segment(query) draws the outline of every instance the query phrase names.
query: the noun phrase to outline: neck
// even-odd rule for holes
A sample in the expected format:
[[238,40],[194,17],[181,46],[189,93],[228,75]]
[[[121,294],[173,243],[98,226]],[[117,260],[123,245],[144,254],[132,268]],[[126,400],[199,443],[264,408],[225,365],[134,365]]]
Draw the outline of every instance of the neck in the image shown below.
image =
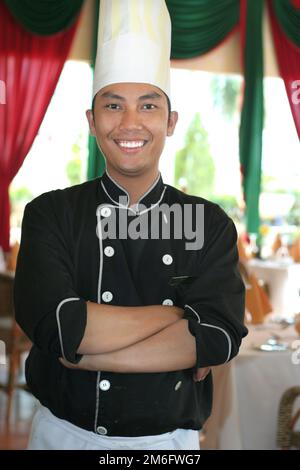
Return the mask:
[[158,177],[159,173],[158,169],[156,168],[151,172],[142,175],[136,176],[124,175],[117,172],[110,168],[108,168],[107,171],[110,177],[118,184],[128,192],[130,201],[129,200],[129,205],[136,204],[152,185]]

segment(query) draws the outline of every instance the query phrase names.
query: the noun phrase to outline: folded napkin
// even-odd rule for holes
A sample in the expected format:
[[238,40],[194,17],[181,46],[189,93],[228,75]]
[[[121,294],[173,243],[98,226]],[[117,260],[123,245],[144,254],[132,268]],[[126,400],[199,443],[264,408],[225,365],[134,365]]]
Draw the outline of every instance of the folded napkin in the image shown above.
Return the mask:
[[300,262],[300,238],[298,238],[293,244],[289,246],[289,252],[290,256],[294,259],[295,262]]
[[237,245],[239,256],[240,261],[245,263],[246,262],[252,257],[248,255],[247,252],[245,245],[245,244],[240,237],[239,237],[237,241]]
[[245,302],[246,312],[250,314],[250,319],[248,314],[245,317],[245,322],[249,321],[253,324],[263,323],[266,315],[272,311],[273,309],[266,292],[263,287],[259,284],[258,280],[254,274],[250,274],[245,263],[240,263],[240,271],[244,281],[246,289],[246,300]]
[[[288,252],[289,256],[293,258],[294,262],[300,262],[300,238],[296,239],[294,243],[289,245],[288,248]],[[275,238],[274,242],[272,246],[272,252],[274,256],[275,256],[278,251],[282,246],[281,238],[279,234],[277,234]]]

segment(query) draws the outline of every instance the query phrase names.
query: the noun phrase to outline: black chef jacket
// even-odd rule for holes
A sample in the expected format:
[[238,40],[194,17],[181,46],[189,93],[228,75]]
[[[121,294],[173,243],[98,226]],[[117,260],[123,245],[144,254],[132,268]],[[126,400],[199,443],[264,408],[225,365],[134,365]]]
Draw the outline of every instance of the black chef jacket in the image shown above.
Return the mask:
[[[140,200],[135,213],[127,207],[129,200],[128,194],[106,172],[103,177],[63,190],[57,190],[41,195],[26,206],[22,229],[22,237],[15,279],[15,309],[17,321],[33,343],[26,365],[26,379],[33,394],[55,415],[85,429],[107,436],[129,436],[152,435],[173,431],[177,428],[199,429],[210,414],[212,398],[212,381],[210,373],[204,381],[193,383],[193,369],[159,373],[120,373],[73,370],[64,367],[57,359],[62,356],[74,363],[80,360],[77,350],[84,334],[87,314],[86,301],[125,306],[136,306],[160,304],[182,306],[191,332],[195,337],[197,350],[197,367],[217,365],[227,361],[237,355],[242,338],[248,332],[243,324],[244,308],[244,287],[237,269],[236,231],[233,222],[218,206],[198,197],[187,195],[163,183],[161,176]],[[155,239],[127,239],[119,236],[105,237],[101,235],[103,219],[130,214],[128,223],[135,218],[149,216],[154,211],[174,204],[204,207],[204,223],[197,230],[204,229],[204,246],[200,249],[187,251],[185,235],[180,240],[174,237],[174,226],[170,237]],[[162,217],[163,223],[172,225],[169,214]]]

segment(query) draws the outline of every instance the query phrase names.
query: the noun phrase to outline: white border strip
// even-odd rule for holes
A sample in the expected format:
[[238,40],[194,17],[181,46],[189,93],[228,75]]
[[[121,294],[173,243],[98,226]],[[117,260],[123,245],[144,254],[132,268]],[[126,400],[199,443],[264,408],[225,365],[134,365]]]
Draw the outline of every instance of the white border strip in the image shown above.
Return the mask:
[[125,192],[128,198],[128,204],[130,198],[129,194],[125,188],[124,188],[115,181],[110,175],[106,169],[106,173],[110,180],[120,189]]
[[145,198],[154,188],[157,184],[159,180],[161,175],[160,176],[160,172],[154,182],[146,192],[146,193],[143,194],[139,199],[137,203],[138,204],[139,204],[141,200]]
[[[141,215],[151,210],[158,205],[159,205],[163,198],[166,190],[168,186],[164,186],[161,196],[157,203],[153,204],[148,208],[140,212],[139,211],[135,211],[130,207],[129,206],[130,197],[127,191],[115,181],[113,179],[106,170],[107,177],[108,176],[113,183],[120,189],[126,193],[128,201],[126,206],[116,201],[111,197],[104,184],[102,180],[101,181],[101,185],[104,191],[111,201],[115,204],[120,208],[126,209],[132,212],[136,215]],[[161,175],[159,172],[158,176],[152,185],[139,199],[136,205],[138,206],[141,202],[141,200],[145,198],[154,188],[158,183],[161,177]],[[104,202],[102,205],[105,204]]]
[[231,354],[232,345],[230,337],[226,331],[220,327],[204,323],[201,323],[202,326],[204,326],[217,329],[224,333],[225,337],[226,336],[228,343],[228,355],[225,361],[226,362],[228,362],[229,359]]
[[[102,241],[101,218],[101,209],[103,206],[102,204],[97,207],[96,213],[97,221],[97,231],[99,242],[99,257],[100,255],[99,264],[98,289],[97,296],[97,300],[98,304],[101,304],[101,288],[102,284],[103,264],[103,245]],[[94,432],[97,433],[97,424],[99,412],[99,398],[100,392],[99,385],[101,377],[101,371],[98,371],[96,381],[96,402],[95,413],[94,428]]]
[[126,206],[122,204],[121,204],[113,199],[109,194],[102,180],[101,183],[103,189],[111,201],[118,206],[126,209],[131,209],[128,206],[129,201],[129,197],[127,195],[128,201],[128,202]]
[[63,344],[62,333],[59,314],[60,316],[60,310],[63,304],[64,304],[67,302],[80,300],[80,298],[67,298],[62,301],[59,304],[56,310],[56,317],[58,329],[60,343],[62,355],[65,360],[67,360],[65,356]]
[[141,215],[149,211],[154,209],[154,208],[160,204],[164,196],[165,192],[167,188],[166,186],[165,186],[160,198],[157,203],[153,204],[148,208],[140,212],[138,212],[138,215]]
[[196,315],[198,323],[201,323],[200,317],[198,313],[190,306],[186,304],[184,307],[184,308],[188,308]]
[[205,326],[210,328],[214,328],[221,331],[225,336],[228,342],[228,354],[225,362],[229,362],[228,361],[230,358],[232,348],[232,344],[231,339],[229,335],[223,328],[213,325],[205,323],[201,323],[200,317],[198,313],[190,306],[186,304],[184,308],[188,308],[196,315],[198,323],[202,325],[200,326]]

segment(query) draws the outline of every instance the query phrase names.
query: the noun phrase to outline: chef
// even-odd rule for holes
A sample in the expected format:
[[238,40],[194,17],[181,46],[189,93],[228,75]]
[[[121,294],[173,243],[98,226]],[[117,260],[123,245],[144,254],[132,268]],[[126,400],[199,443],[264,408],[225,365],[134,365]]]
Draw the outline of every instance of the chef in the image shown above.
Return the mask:
[[167,137],[173,135],[178,115],[170,106],[170,52],[171,24],[164,0],[101,0],[97,58],[95,70],[93,107],[87,113],[90,129],[106,159],[106,171],[102,177],[64,190],[51,191],[40,196],[26,206],[22,229],[22,237],[15,279],[15,308],[17,321],[34,344],[26,362],[26,380],[39,404],[33,422],[28,449],[199,449],[199,430],[211,412],[212,394],[211,366],[227,362],[237,355],[242,338],[247,332],[243,324],[244,306],[244,287],[237,268],[236,230],[232,221],[217,205],[198,197],[187,195],[164,183],[158,169],[159,160]]

